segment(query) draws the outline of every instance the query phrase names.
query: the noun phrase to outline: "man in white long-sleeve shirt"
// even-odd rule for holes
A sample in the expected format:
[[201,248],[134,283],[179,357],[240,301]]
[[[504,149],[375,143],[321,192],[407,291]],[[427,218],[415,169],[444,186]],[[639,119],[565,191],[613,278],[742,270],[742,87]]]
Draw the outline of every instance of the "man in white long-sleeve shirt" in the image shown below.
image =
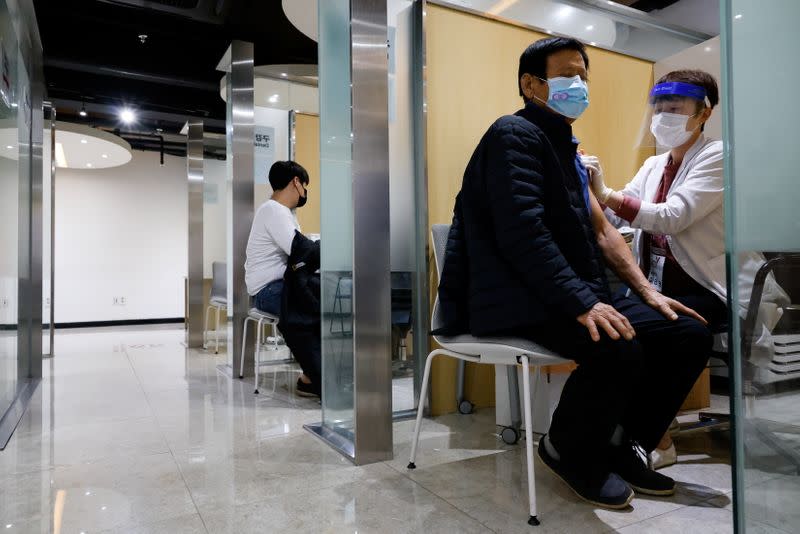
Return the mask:
[[[306,205],[309,180],[308,172],[298,163],[291,161],[279,161],[274,163],[269,172],[269,181],[273,190],[272,197],[259,207],[254,217],[246,251],[245,276],[248,292],[254,298],[257,309],[280,317],[284,278],[296,231],[301,231],[293,210]],[[283,333],[288,344],[304,371],[297,383],[297,393],[304,396],[319,396],[320,388],[318,344],[309,343],[307,336],[283,329]]]
[[292,210],[304,205],[307,200],[308,173],[302,166],[292,161],[277,161],[269,170],[269,180],[274,192],[269,200],[260,206],[255,214],[246,250],[245,275],[248,293],[255,298],[256,308],[274,315],[280,314],[283,279],[295,233],[301,229]]

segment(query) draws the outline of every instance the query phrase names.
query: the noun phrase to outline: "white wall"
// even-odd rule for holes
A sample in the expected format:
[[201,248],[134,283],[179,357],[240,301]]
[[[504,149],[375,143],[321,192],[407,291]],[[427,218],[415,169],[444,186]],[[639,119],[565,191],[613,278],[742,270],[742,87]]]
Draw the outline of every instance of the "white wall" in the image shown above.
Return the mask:
[[[56,183],[56,323],[184,317],[184,278],[187,267],[187,184],[184,158],[165,156],[165,166],[159,166],[159,153],[135,151],[131,162],[121,167],[99,170],[58,169]],[[206,276],[210,276],[211,260],[224,259],[225,199],[224,162],[206,161],[205,168],[207,182],[219,184],[217,204],[205,205],[206,230],[204,240]],[[125,297],[125,306],[112,304],[114,297]]]
[[682,51],[674,55],[654,63],[654,81],[671,71],[685,69],[698,69],[703,70],[714,76],[720,86],[720,102],[715,108],[711,118],[707,123],[705,130],[705,135],[718,140],[722,140],[722,101],[724,97],[721,90],[720,37],[715,37],[705,42]]

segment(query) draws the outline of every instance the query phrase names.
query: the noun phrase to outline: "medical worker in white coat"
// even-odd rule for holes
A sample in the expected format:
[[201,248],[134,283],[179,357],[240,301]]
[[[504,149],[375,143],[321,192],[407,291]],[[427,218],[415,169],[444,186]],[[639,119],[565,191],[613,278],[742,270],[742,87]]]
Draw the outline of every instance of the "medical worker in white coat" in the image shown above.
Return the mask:
[[[592,188],[599,201],[606,206],[607,217],[618,227],[628,226],[635,229],[633,248],[644,274],[656,289],[697,311],[706,319],[712,331],[724,330],[727,320],[723,203],[723,146],[721,141],[707,138],[702,131],[719,101],[718,85],[710,74],[697,70],[681,70],[669,73],[658,80],[649,95],[651,145],[668,148],[668,152],[648,158],[634,177],[620,192],[605,186],[600,162],[593,156],[583,156],[582,161],[590,172]],[[677,458],[674,446],[668,433],[651,456],[656,468],[674,464]]]

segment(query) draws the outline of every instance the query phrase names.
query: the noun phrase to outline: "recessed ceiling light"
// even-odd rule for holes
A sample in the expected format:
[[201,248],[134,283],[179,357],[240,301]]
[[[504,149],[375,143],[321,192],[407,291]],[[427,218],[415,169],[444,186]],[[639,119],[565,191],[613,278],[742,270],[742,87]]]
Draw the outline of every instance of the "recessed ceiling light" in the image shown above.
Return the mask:
[[10,105],[14,108],[17,108],[18,106],[19,105],[15,102],[14,102]]
[[[87,163],[86,166],[86,167],[91,168],[93,165],[91,163]],[[92,494],[89,492],[86,493],[87,497],[88,496]]]
[[743,15],[741,14],[736,14],[734,18],[738,20],[739,19],[741,19]]
[[596,46],[597,44],[597,43],[593,41],[591,42],[590,43],[591,46]]
[[593,30],[594,29],[594,25],[588,25],[587,27],[586,25],[586,30],[589,31]]
[[278,102],[279,100],[279,95],[277,94],[273,94],[268,98],[268,102],[273,104]]
[[289,75],[286,73],[281,73],[281,75],[280,73],[281,77],[286,77]]
[[88,114],[85,107],[85,104],[83,104],[79,114],[82,117],[86,117]]
[[136,115],[131,109],[127,108],[123,108],[120,113],[120,119],[126,124],[130,124],[136,120]]
[[89,141],[85,139],[81,139],[80,142],[82,144],[87,144],[88,142]]
[[713,49],[709,46],[708,46],[703,49],[707,52],[711,52],[712,50]]
[[106,154],[102,154],[101,157],[105,159],[109,158],[108,157],[108,155]]
[[6,148],[8,149],[12,149],[14,148],[13,145],[7,145]]

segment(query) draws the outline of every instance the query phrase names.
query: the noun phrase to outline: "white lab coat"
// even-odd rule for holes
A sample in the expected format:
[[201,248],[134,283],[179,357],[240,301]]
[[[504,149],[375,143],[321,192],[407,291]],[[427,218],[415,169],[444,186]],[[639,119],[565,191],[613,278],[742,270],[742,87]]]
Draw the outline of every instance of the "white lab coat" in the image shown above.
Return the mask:
[[[642,265],[643,237],[644,232],[664,234],[676,260],[686,273],[725,302],[727,293],[723,193],[723,143],[701,135],[685,156],[663,203],[652,203],[669,157],[669,153],[653,156],[647,159],[630,183],[621,191],[624,195],[641,199],[640,211],[632,222],[626,222],[607,208],[606,215],[616,227],[631,226],[634,230],[633,252]],[[747,252],[739,257],[739,293],[740,315],[745,315],[756,273],[765,260],[758,252]],[[765,289],[765,298],[784,300],[785,295],[773,280],[768,280]]]

